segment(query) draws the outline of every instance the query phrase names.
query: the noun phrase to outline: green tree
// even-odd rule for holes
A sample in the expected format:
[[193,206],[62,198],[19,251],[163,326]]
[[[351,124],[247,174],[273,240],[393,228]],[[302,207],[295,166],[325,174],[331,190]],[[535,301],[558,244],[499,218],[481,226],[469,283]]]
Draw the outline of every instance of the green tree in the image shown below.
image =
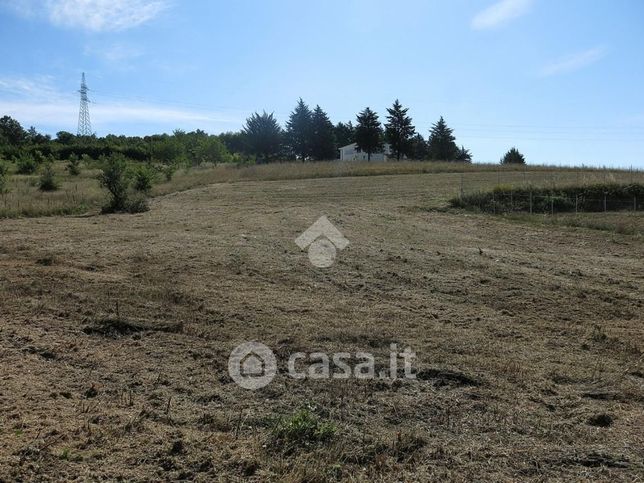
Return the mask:
[[382,150],[383,144],[383,131],[377,114],[368,107],[357,115],[357,124],[355,132],[355,137],[358,148],[367,153],[368,161],[370,161],[373,153]]
[[385,139],[390,145],[392,151],[398,161],[400,160],[402,156],[410,154],[410,142],[415,133],[415,129],[412,123],[411,117],[407,113],[409,108],[403,108],[398,99],[396,99],[392,107],[387,109],[388,114],[385,126]]
[[247,147],[245,143],[245,138],[243,132],[226,132],[220,134],[219,138],[225,145],[229,152],[234,153],[244,153],[247,151]]
[[526,164],[525,158],[514,146],[505,154],[501,160],[501,164]]
[[452,129],[448,127],[442,116],[441,116],[438,122],[434,124],[430,132],[428,144],[429,155],[430,159],[435,160],[449,161],[456,159],[459,150],[456,144]]
[[77,176],[81,173],[80,164],[81,163],[79,157],[74,153],[73,153],[69,156],[67,166],[67,170],[71,176]]
[[340,122],[334,127],[336,141],[338,147],[343,147],[351,144],[355,142],[355,129],[351,121],[347,123]]
[[208,162],[216,164],[230,162],[231,156],[223,142],[216,136],[206,136],[206,137],[199,139],[194,149],[194,154],[199,164],[202,162]]
[[268,162],[280,155],[281,153],[283,138],[283,131],[272,113],[270,114],[263,112],[262,114],[254,113],[248,118],[242,131],[245,137],[249,152],[264,162]]
[[18,121],[9,116],[5,115],[0,120],[0,137],[4,138],[8,144],[15,146],[22,144],[26,138],[26,132]]
[[181,143],[178,140],[176,136],[163,135],[161,136],[150,136],[150,152],[152,159],[159,161],[165,164],[173,163],[183,158],[185,162],[185,150]]
[[337,158],[336,151],[337,151],[335,137],[334,127],[327,114],[317,105],[312,114],[311,127],[312,134],[311,143],[311,154],[314,160],[328,160]]
[[421,134],[417,134],[411,138],[409,152],[412,159],[419,160],[423,160],[427,159],[428,155],[428,145],[426,141]]
[[313,117],[312,113],[307,104],[300,98],[294,110],[290,115],[289,119],[286,124],[286,140],[290,152],[292,156],[303,161],[310,157],[312,153],[313,126],[312,125]]
[[32,126],[26,131],[24,140],[28,143],[33,144],[47,144],[50,140],[50,135],[45,135],[38,133],[34,126]]
[[151,191],[154,178],[154,174],[150,168],[144,164],[139,164],[133,171],[133,186],[134,190],[138,192],[147,194]]
[[60,131],[56,133],[56,141],[61,144],[65,145],[69,145],[75,142],[76,138],[77,137],[73,134],[69,132],[65,131]]
[[53,168],[53,163],[48,162],[43,165],[43,167],[39,182],[39,190],[44,191],[55,191],[59,188],[55,178],[55,174]]
[[457,157],[456,155],[456,160],[462,162],[471,163],[472,159],[472,156],[470,151],[463,146],[461,146],[458,150]]
[[129,180],[127,176],[127,163],[125,157],[121,155],[112,155],[107,160],[102,172],[99,176],[99,182],[102,187],[108,190],[110,197],[109,204],[103,208],[103,213],[109,213],[126,211],[128,203],[128,196]]

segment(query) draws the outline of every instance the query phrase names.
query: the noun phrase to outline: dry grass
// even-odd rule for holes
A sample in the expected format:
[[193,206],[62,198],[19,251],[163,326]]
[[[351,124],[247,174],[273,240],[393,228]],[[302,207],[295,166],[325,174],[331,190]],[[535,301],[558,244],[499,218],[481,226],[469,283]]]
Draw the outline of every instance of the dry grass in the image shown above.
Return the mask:
[[[595,230],[517,223],[502,217],[427,210],[440,205],[459,188],[459,173],[223,183],[154,199],[148,214],[1,220],[0,271],[0,378],[0,481],[89,481],[393,481],[637,481],[644,472],[643,383],[644,244],[633,236]],[[302,381],[289,378],[283,369],[289,354],[297,351],[346,352],[369,351],[383,361],[392,342],[417,352],[417,381]],[[255,392],[241,389],[227,375],[227,360],[232,348],[247,340],[260,340],[275,350],[282,369],[271,385]],[[323,213],[352,241],[329,270],[315,270],[293,240]]]
[[[152,191],[152,196],[160,196],[217,183],[346,177],[434,174],[451,173],[460,175],[452,179],[449,195],[455,195],[461,188],[465,191],[490,188],[498,184],[532,183],[538,185],[556,183],[610,181],[627,181],[634,178],[644,181],[644,173],[627,171],[584,168],[561,168],[545,166],[507,166],[454,163],[405,161],[384,163],[350,162],[285,163],[245,166],[221,165],[179,170],[170,182],[165,182],[160,176]],[[71,177],[65,169],[65,163],[57,162],[54,167],[61,186],[58,191],[47,193],[40,192],[37,187],[38,175],[12,175],[9,184],[9,193],[0,195],[0,218],[10,218],[95,213],[105,203],[106,195],[97,183],[98,168],[84,169],[79,177]]]

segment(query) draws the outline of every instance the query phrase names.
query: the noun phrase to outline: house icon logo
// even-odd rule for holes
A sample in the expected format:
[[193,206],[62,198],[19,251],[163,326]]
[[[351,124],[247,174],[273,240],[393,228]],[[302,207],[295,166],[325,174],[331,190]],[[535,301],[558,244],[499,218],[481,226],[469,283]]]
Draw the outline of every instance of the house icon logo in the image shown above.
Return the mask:
[[342,250],[348,246],[349,242],[335,226],[328,220],[326,216],[322,216],[294,241],[303,250],[308,247],[308,254],[310,262],[316,267],[321,268],[328,268],[334,264],[338,249]]
[[252,390],[256,390],[266,386],[272,381],[277,372],[277,365],[274,353],[264,344],[257,342],[246,342],[236,347],[231,353],[228,363],[229,376],[240,386],[246,389]]

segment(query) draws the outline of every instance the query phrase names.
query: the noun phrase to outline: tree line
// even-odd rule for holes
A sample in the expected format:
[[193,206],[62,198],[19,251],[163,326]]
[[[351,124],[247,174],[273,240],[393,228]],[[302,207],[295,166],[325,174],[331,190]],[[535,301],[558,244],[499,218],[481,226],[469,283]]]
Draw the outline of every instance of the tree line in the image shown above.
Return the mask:
[[[387,109],[383,126],[377,113],[368,107],[357,114],[355,121],[333,123],[326,112],[318,105],[311,109],[300,97],[283,128],[272,113],[256,112],[249,117],[240,131],[212,135],[200,130],[189,132],[176,129],[173,133],[147,136],[78,136],[66,131],[60,131],[53,137],[37,132],[35,128],[24,129],[18,121],[8,116],[0,117],[0,158],[22,161],[27,171],[42,158],[65,159],[72,157],[87,157],[93,159],[118,154],[135,161],[155,161],[170,165],[198,165],[204,162],[219,163],[232,162],[236,163],[271,162],[285,160],[316,161],[338,159],[339,148],[353,143],[371,159],[372,154],[381,152],[388,144],[391,156],[398,160],[404,159],[471,162],[472,154],[463,146],[458,146],[453,132],[442,116],[432,126],[426,138],[416,130],[407,108],[397,100]],[[525,163],[523,156],[514,147],[502,159],[501,163]]]
[[442,117],[432,126],[427,139],[418,133],[406,108],[397,100],[387,110],[386,121],[383,127],[377,113],[368,107],[357,114],[355,126],[351,121],[346,123],[340,122],[334,125],[325,111],[318,105],[312,109],[300,98],[283,129],[272,113],[255,113],[249,117],[239,135],[244,139],[246,152],[255,155],[258,161],[269,162],[278,159],[288,159],[306,161],[337,159],[339,148],[353,143],[371,159],[371,155],[383,151],[385,143],[389,145],[392,156],[399,160],[406,158],[419,160],[452,161],[471,162],[472,158],[470,151],[457,145],[453,132]]

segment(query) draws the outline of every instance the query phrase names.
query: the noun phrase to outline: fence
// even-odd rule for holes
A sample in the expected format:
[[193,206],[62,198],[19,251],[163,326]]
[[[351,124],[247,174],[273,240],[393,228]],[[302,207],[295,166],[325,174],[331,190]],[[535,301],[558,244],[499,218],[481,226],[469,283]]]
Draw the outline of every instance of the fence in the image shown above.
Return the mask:
[[[644,172],[639,170],[622,171],[598,169],[594,170],[572,170],[568,171],[556,170],[539,170],[511,171],[500,169],[495,172],[460,173],[458,196],[463,207],[475,207],[483,211],[494,213],[520,212],[545,214],[591,212],[626,211],[638,211],[643,209],[644,197],[641,187],[644,182]],[[629,190],[609,190],[605,192],[596,190],[598,185],[640,185],[640,187]],[[595,189],[585,189],[594,185]]]

